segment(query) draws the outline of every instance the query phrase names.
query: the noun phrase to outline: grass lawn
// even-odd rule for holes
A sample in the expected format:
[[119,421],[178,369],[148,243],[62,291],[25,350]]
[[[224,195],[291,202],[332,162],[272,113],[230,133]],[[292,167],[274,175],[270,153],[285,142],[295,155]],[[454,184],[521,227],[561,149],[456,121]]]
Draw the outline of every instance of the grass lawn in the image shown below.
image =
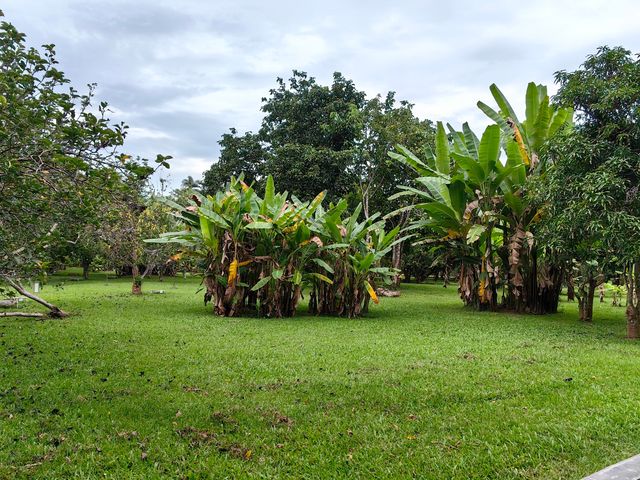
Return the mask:
[[197,279],[145,282],[145,290],[164,288],[165,295],[130,296],[130,283],[96,277],[90,281],[67,282],[63,289],[48,285],[42,293],[76,315],[62,320],[0,319],[0,478],[429,478],[525,478],[576,479],[640,451],[640,342],[625,341],[624,309],[597,305],[593,325],[578,324],[575,304],[562,303],[559,315],[541,317],[478,313],[463,309],[454,289],[431,285],[406,285],[400,298],[384,299],[367,318],[355,320],[301,316],[295,319],[217,318],[203,305]]

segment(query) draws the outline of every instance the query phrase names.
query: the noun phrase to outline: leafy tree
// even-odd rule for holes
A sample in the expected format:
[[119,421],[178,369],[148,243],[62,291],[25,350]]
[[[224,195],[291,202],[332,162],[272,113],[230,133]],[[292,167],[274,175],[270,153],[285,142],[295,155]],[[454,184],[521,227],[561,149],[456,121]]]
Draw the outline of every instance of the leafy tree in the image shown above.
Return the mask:
[[[132,161],[130,156],[117,153],[126,135],[126,124],[111,125],[107,117],[108,105],[102,101],[96,108],[92,105],[94,85],[82,96],[74,88],[63,89],[69,82],[58,68],[53,45],[44,45],[42,51],[25,46],[25,36],[9,23],[0,23],[0,212],[0,276],[6,285],[46,307],[52,317],[66,316],[66,312],[28,291],[23,285],[23,279],[41,275],[54,260],[60,246],[78,240],[87,225],[96,221],[96,212],[109,202],[113,194],[127,190],[125,179],[145,180],[154,170],[145,162]],[[157,156],[158,165],[168,166],[167,157]],[[43,316],[18,312],[22,316]],[[3,312],[3,317],[17,312]]]
[[[384,99],[379,95],[367,101],[359,114],[363,132],[357,144],[357,152],[353,167],[358,187],[358,201],[362,202],[365,217],[369,216],[370,212],[376,211],[389,216],[388,221],[391,225],[405,228],[413,212],[407,209],[401,209],[410,203],[407,198],[389,199],[396,190],[396,185],[410,182],[413,173],[403,164],[391,160],[387,154],[395,145],[401,144],[421,155],[434,146],[434,137],[435,131],[430,120],[421,120],[413,114],[413,105],[405,101],[397,102],[394,92],[389,92]],[[403,269],[403,253],[407,248],[405,241],[393,245],[391,264],[398,272]],[[395,289],[399,286],[400,279],[399,273],[394,280]],[[413,260],[414,266],[419,257],[414,256]],[[390,215],[393,211],[398,213]]]
[[396,102],[395,92],[389,92],[384,99],[379,95],[367,101],[361,111],[362,135],[357,144],[357,154],[354,165],[359,191],[358,197],[362,200],[365,217],[371,212],[377,211],[385,215],[404,205],[401,201],[388,200],[390,196],[395,193],[397,184],[407,182],[412,176],[411,171],[401,164],[391,161],[387,153],[400,143],[422,157],[430,149],[434,148],[435,130],[431,121],[418,119],[413,112],[413,105],[406,101]]
[[270,90],[270,96],[263,99],[262,110],[265,114],[259,136],[268,146],[268,155],[264,172],[280,179],[281,186],[300,199],[310,199],[322,191],[326,191],[329,199],[335,200],[348,194],[355,182],[352,168],[356,151],[356,143],[362,134],[359,113],[365,102],[365,93],[357,90],[353,82],[336,72],[331,86],[320,86],[313,77],[308,77],[305,72],[294,71],[288,83],[279,77],[277,88]]
[[202,187],[202,182],[198,180],[196,180],[190,175],[181,181],[181,188],[189,190],[198,190]]
[[587,298],[581,305],[585,311],[582,318],[589,321],[594,287],[594,276],[606,272],[606,266],[618,265],[624,272],[627,288],[627,308],[628,336],[636,339],[640,334],[640,197],[637,192],[640,178],[640,61],[624,48],[601,47],[574,72],[558,71],[555,76],[560,87],[555,99],[558,104],[574,108],[578,121],[575,130],[559,138],[549,147],[548,156],[555,163],[539,193],[546,202],[549,212],[545,220],[545,238],[579,263],[585,273],[583,277],[588,285],[583,291]]
[[224,187],[230,177],[244,175],[245,180],[249,183],[255,183],[257,187],[263,179],[267,154],[264,146],[258,135],[248,132],[240,136],[235,128],[231,128],[229,133],[224,133],[219,143],[221,150],[219,159],[205,172],[202,184],[202,191],[207,194],[213,194]]

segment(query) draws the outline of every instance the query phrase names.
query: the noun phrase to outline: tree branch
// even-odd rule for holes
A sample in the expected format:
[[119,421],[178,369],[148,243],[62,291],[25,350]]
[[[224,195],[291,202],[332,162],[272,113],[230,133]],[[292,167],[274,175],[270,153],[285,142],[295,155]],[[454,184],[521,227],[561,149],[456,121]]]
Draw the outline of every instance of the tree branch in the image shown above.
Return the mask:
[[43,313],[39,313],[21,312],[0,312],[0,317],[16,317],[37,318],[43,318],[47,316]]
[[24,296],[46,307],[49,311],[49,316],[56,318],[61,318],[65,317],[69,315],[68,313],[63,311],[55,305],[50,303],[38,296],[26,290],[18,280],[14,280],[5,274],[0,277],[10,286]]

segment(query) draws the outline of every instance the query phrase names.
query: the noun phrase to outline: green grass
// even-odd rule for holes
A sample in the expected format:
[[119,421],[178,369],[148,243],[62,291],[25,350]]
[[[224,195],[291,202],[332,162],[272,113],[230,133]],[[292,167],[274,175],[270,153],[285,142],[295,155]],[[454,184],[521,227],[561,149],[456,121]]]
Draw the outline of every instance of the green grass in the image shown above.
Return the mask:
[[624,309],[598,305],[593,326],[578,323],[574,304],[562,303],[562,314],[541,317],[477,313],[462,308],[454,290],[434,285],[405,287],[401,298],[383,299],[368,318],[355,320],[301,316],[295,319],[217,318],[203,304],[196,279],[145,282],[145,290],[163,288],[166,295],[129,296],[130,283],[97,276],[91,281],[66,283],[63,289],[49,286],[42,293],[77,315],[63,320],[0,319],[0,477],[9,478],[441,478],[578,478],[640,451],[640,343],[625,340]]

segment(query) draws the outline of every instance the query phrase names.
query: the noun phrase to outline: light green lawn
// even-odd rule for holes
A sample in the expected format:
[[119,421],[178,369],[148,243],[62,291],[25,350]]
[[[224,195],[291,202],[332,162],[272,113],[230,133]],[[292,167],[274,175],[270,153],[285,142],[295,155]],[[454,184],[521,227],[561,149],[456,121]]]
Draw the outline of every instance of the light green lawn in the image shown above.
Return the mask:
[[454,289],[431,285],[405,286],[401,298],[383,299],[367,318],[355,320],[301,316],[293,319],[217,318],[203,305],[197,279],[145,282],[145,291],[161,287],[167,294],[131,297],[129,281],[107,281],[97,276],[91,281],[67,282],[62,290],[49,285],[42,293],[76,315],[63,320],[0,319],[0,477],[5,478],[446,478],[525,478],[576,479],[640,451],[640,342],[625,341],[624,309],[597,305],[593,326],[577,323],[575,304],[562,303],[560,314],[542,317],[479,313],[463,309]]

